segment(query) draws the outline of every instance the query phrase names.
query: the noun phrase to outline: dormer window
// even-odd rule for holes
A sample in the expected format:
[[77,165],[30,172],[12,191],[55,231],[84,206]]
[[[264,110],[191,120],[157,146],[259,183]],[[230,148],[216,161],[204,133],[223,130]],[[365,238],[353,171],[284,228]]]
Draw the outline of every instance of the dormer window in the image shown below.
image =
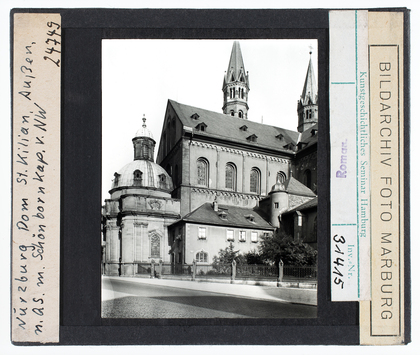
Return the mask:
[[277,139],[282,140],[284,139],[284,135],[282,134],[280,134],[276,136]]
[[166,178],[165,174],[161,174],[157,177],[159,177],[159,187],[165,189],[167,188],[166,183]]
[[240,130],[243,131],[247,131],[248,129],[249,128],[245,125],[244,125],[240,127]]
[[227,213],[223,211],[219,213],[219,217],[223,220],[227,220]]
[[299,150],[304,148],[309,144],[306,142],[301,142],[298,144],[298,148]]
[[203,122],[201,123],[200,123],[194,128],[199,131],[204,132],[206,131],[207,125]]
[[285,149],[294,150],[295,146],[293,143],[288,143],[290,144],[287,144],[283,146]]
[[194,120],[198,120],[198,119],[200,116],[196,113],[195,113],[190,117]]
[[116,172],[114,174],[114,186],[117,186],[118,185],[119,179],[121,175]]
[[316,129],[312,129],[311,131],[311,135],[314,136],[317,134],[318,130]]
[[142,181],[142,177],[143,173],[139,170],[135,170],[133,173],[133,175],[134,185],[139,186],[140,186]]
[[248,141],[252,142],[256,142],[258,137],[254,134],[248,137],[247,138]]
[[245,217],[249,222],[254,223],[256,222],[254,221],[255,219],[254,215],[250,214],[249,215],[245,215]]

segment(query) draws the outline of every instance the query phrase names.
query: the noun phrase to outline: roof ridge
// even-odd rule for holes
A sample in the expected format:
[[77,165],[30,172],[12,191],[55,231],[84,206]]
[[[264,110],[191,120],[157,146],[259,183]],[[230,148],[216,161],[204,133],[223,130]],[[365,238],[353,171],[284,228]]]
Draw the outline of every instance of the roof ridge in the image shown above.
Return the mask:
[[[222,116],[236,123],[236,122],[241,124],[242,127],[245,123],[250,128],[248,124],[259,126],[270,127],[278,130],[282,130],[284,132],[288,134],[289,139],[294,141],[294,139],[290,136],[289,132],[296,135],[301,134],[299,132],[284,128],[277,126],[262,123],[255,121],[249,120],[249,119],[245,121],[245,120],[237,117],[222,113],[203,108],[198,107],[177,102],[177,101],[170,99],[168,99],[169,102],[174,103],[177,105],[205,111]],[[205,122],[205,118],[203,118],[203,122]]]

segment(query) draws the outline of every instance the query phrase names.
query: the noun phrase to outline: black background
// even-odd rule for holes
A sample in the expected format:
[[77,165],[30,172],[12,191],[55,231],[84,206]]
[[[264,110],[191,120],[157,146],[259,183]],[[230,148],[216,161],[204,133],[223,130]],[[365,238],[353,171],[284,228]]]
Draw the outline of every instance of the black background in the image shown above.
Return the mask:
[[[329,75],[328,10],[228,10],[224,9],[176,10],[46,9],[18,9],[11,12],[11,23],[13,29],[13,12],[49,12],[62,14],[62,26],[61,179],[61,249],[60,296],[60,344],[267,344],[359,344],[359,310],[357,302],[331,302],[329,268],[329,239],[330,211],[328,79]],[[125,39],[123,38],[154,39],[257,39],[316,38],[318,42],[319,139],[318,144],[318,253],[318,318],[309,319],[101,319],[101,144],[102,109],[101,96],[101,39]],[[410,341],[409,309],[410,299],[408,217],[407,212],[406,229],[406,329],[406,342]],[[405,70],[404,79],[408,89],[408,30],[406,27]],[[409,211],[408,154],[406,150],[406,211]],[[405,107],[407,148],[409,136],[408,109]],[[405,105],[409,104],[408,90],[406,90]],[[408,12],[404,18],[408,25]]]

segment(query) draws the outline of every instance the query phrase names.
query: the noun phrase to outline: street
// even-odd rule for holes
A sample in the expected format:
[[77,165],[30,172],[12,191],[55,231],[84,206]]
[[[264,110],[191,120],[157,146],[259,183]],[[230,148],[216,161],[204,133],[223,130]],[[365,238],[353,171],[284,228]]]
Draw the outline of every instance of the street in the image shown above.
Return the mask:
[[[277,300],[273,297],[265,299],[254,298],[229,294],[230,284],[206,284],[209,289],[214,288],[217,292],[204,291],[170,286],[163,284],[161,279],[159,285],[148,280],[108,278],[104,278],[102,286],[102,318],[109,318],[288,318],[317,317],[317,307],[313,306],[288,303]],[[259,286],[247,286],[251,291],[255,288],[262,288]],[[192,287],[198,283],[191,282]]]

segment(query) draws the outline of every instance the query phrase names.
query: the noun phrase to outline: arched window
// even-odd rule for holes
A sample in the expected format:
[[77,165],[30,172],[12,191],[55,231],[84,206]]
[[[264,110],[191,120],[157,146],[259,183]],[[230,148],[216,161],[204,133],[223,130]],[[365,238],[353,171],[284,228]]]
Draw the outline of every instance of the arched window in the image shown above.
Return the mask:
[[175,144],[176,136],[176,125],[175,118],[173,118],[172,123],[172,132],[171,132],[173,137],[173,141],[174,143],[172,144]]
[[167,152],[169,152],[171,148],[171,139],[170,122],[171,118],[169,117],[167,124],[166,133],[167,131],[166,142],[166,146]]
[[209,183],[209,165],[207,160],[203,158],[199,158],[197,161],[197,184],[200,185],[208,187]]
[[172,176],[172,169],[170,164],[169,163],[166,165],[166,169],[165,169],[167,173],[171,176]]
[[240,110],[238,113],[239,118],[243,118],[243,111]]
[[165,156],[168,152],[167,150],[166,139],[166,130],[163,134],[162,141],[162,145],[164,152]]
[[225,173],[225,187],[230,190],[236,191],[236,166],[232,163],[228,163],[226,164]]
[[231,117],[232,116],[234,116],[234,111],[232,109],[230,112]]
[[150,147],[149,146],[146,142],[143,142],[142,151],[142,158],[145,159],[150,159],[149,154]]
[[174,185],[177,186],[178,186],[178,179],[179,181],[178,173],[179,173],[178,169],[178,165],[175,165],[174,171],[173,182],[174,180]]
[[143,173],[139,170],[135,170],[133,173],[134,177],[133,175],[134,185],[137,186],[141,186],[142,184],[142,177]]
[[160,258],[160,238],[158,234],[153,234],[150,238],[150,256],[153,258]]
[[260,194],[260,182],[261,180],[260,173],[259,169],[255,168],[254,167],[251,171],[250,176],[250,192],[253,193]]
[[311,172],[308,168],[306,171],[305,169],[304,176],[304,185],[308,187],[309,188],[311,188],[312,183],[311,180]]
[[281,181],[279,182],[284,183],[286,180],[286,174],[284,172],[280,171],[278,172],[277,173],[276,181]]
[[208,253],[204,252],[205,251],[201,251],[196,253],[196,260],[197,262],[206,263],[208,262]]

